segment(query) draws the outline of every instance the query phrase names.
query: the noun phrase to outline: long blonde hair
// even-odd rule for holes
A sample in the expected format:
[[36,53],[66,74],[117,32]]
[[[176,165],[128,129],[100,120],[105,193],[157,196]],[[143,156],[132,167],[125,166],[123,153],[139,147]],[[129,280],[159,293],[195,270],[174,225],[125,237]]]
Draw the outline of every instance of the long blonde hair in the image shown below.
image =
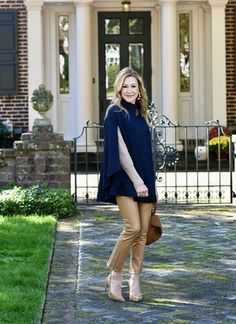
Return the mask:
[[115,105],[119,107],[120,107],[120,109],[125,111],[127,112],[125,108],[122,105],[121,100],[122,102],[121,92],[123,84],[126,78],[131,76],[137,79],[138,83],[139,90],[141,97],[139,101],[140,107],[140,113],[145,119],[147,115],[148,105],[148,99],[146,90],[144,86],[144,83],[142,78],[136,71],[129,67],[126,67],[119,71],[119,72],[116,77],[116,79],[114,83],[114,95],[109,106],[108,107],[106,111],[105,117],[105,119],[107,115],[110,108]]

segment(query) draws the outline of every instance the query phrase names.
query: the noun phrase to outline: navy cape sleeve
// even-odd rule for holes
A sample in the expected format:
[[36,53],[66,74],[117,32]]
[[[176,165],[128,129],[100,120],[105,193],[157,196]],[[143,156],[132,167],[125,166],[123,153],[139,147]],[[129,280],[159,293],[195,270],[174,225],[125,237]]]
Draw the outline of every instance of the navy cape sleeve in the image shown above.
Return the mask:
[[109,111],[104,124],[104,146],[102,166],[99,183],[98,193],[97,200],[100,201],[114,202],[114,197],[109,197],[109,188],[112,184],[112,180],[115,174],[121,172],[121,168],[119,156],[118,135],[118,127],[116,115],[120,113],[117,107],[112,107]]

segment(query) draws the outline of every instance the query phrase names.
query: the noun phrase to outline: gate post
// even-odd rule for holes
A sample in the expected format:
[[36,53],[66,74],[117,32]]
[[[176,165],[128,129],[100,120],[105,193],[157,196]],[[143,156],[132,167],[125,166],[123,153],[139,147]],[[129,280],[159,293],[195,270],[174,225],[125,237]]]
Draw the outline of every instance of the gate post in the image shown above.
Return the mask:
[[29,186],[38,184],[47,183],[50,188],[61,188],[70,189],[70,158],[72,142],[70,141],[65,141],[62,133],[54,133],[52,125],[33,126],[33,132],[23,133],[22,136],[21,141],[15,141],[14,145],[16,160],[16,184],[23,186]]

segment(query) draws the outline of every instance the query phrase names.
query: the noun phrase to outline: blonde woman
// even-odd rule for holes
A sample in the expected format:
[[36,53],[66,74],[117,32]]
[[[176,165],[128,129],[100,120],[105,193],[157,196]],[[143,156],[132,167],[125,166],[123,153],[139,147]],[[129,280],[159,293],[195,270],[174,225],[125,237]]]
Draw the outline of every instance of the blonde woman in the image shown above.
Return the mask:
[[148,101],[146,92],[143,81],[140,75],[132,69],[127,67],[121,70],[117,76],[114,85],[114,96],[109,107],[107,109],[104,125],[104,146],[103,159],[100,177],[97,200],[103,202],[109,202],[117,204],[124,223],[124,228],[117,241],[107,264],[111,271],[106,281],[109,298],[118,301],[125,301],[122,292],[122,274],[127,256],[130,254],[130,263],[129,300],[137,302],[142,300],[142,296],[140,288],[140,275],[142,270],[147,231],[151,213],[152,206],[156,201],[155,180],[155,176],[152,157],[151,138],[150,131],[146,120],[148,105]]

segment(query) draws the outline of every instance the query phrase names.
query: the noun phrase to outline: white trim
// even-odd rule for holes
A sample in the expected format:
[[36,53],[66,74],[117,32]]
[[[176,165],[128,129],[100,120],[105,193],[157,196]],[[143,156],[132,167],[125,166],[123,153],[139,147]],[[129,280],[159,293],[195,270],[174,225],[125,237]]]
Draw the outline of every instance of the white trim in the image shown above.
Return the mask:
[[[46,86],[50,88],[54,96],[54,103],[50,112],[50,116],[55,132],[64,132],[64,139],[71,139],[77,135],[76,122],[76,102],[75,100],[76,88],[75,49],[75,9],[73,5],[69,6],[55,6],[51,5],[44,5],[44,26],[45,48],[45,65],[44,63],[45,82]],[[58,33],[57,24],[58,24],[58,15],[69,15],[69,89],[70,87],[69,94],[60,94],[59,83],[59,62]]]
[[212,120],[212,68],[211,59],[212,55],[211,38],[211,17],[210,8],[205,8],[205,59],[206,63],[205,82],[205,98],[206,116],[206,120]]
[[91,29],[92,35],[96,35],[91,45],[92,53],[95,53],[92,56],[92,93],[93,93],[92,97],[93,115],[93,120],[91,120],[99,123],[99,73],[98,52],[98,11],[94,8],[91,14]]
[[152,79],[152,98],[150,98],[154,103],[157,106],[158,112],[162,113],[161,97],[162,93],[161,70],[161,37],[160,33],[161,27],[160,10],[159,6],[154,7],[156,8],[150,10],[151,12],[151,57]]
[[[101,11],[122,11],[121,0],[113,1],[115,0],[111,1],[107,0],[109,1],[94,1],[91,4],[92,7]],[[131,12],[134,11],[138,10],[143,11],[148,11],[151,9],[155,8],[158,2],[156,1],[145,1],[145,2],[143,0],[139,1],[131,1]],[[112,6],[111,4],[112,2]]]
[[[89,5],[80,5],[78,2],[76,5],[76,75],[77,89],[76,93],[77,97],[76,99],[77,113],[77,132],[80,133],[85,125],[87,121],[92,121],[93,117],[92,94],[92,66],[91,68],[92,59],[91,18],[91,9]],[[93,142],[93,138],[88,138],[89,142]]]
[[57,64],[51,62],[55,62],[57,57],[56,52],[56,41],[55,37],[56,33],[55,24],[55,13],[52,8],[44,7],[44,8],[44,36],[45,34],[44,40],[45,52],[44,57],[45,63],[44,68],[45,66],[45,83],[46,87],[50,88],[54,97],[53,106],[49,113],[49,117],[51,118],[52,123],[54,127],[54,131],[58,131],[57,114],[58,101],[57,94],[57,87],[56,76]]
[[[177,64],[178,58],[177,51],[178,53],[177,42],[177,22],[176,5],[175,1],[171,1],[165,2],[164,0],[161,4],[161,49],[162,71],[161,75],[162,81],[162,99],[163,113],[167,116],[174,122],[178,120],[178,73]],[[171,141],[174,139],[170,139]]]
[[208,1],[211,6],[224,8],[225,6],[228,2],[228,0],[208,0]]
[[27,18],[28,40],[28,90],[29,114],[29,129],[31,130],[35,119],[39,118],[39,114],[33,109],[30,101],[32,96],[32,92],[41,84],[42,84],[44,80],[43,57],[43,34],[42,13],[41,11],[43,2],[37,1],[31,2],[27,1],[25,3],[27,10]]
[[[152,78],[152,99],[157,106],[159,111],[162,111],[161,98],[161,51],[160,28],[160,13],[159,6],[156,6],[156,3],[150,2],[150,7],[148,10],[145,2],[145,7],[143,7],[143,2],[137,7],[135,7],[136,2],[132,3],[131,12],[136,11],[150,11],[151,15],[151,56]],[[99,60],[98,53],[98,37],[96,37],[92,45],[92,52],[97,54],[92,57],[93,63],[92,65],[93,69],[93,78],[95,79],[95,83],[93,85],[93,107],[98,107],[94,112],[93,116],[95,121],[99,122],[99,65],[98,60]],[[115,8],[111,8],[110,6],[102,7],[101,5],[102,3],[97,4],[93,3],[94,10],[92,14],[93,17],[92,22],[92,27],[93,35],[98,35],[98,21],[97,17],[99,12],[121,12],[121,7],[119,2],[119,7]]]
[[216,1],[210,0],[211,6],[211,20],[212,40],[211,38],[212,56],[211,60],[212,68],[212,115],[213,119],[218,119],[222,125],[226,125],[226,66],[225,59],[226,61],[225,46],[225,5],[228,1]]
[[192,86],[193,94],[192,92],[193,106],[193,118],[192,123],[200,125],[203,125],[207,119],[206,113],[205,90],[205,76],[206,70],[205,47],[205,41],[204,43],[205,37],[205,23],[204,10],[201,6],[193,9],[192,16],[193,14],[192,25],[193,32],[192,35],[193,39],[192,44],[193,45],[192,50],[192,61],[193,79]]

